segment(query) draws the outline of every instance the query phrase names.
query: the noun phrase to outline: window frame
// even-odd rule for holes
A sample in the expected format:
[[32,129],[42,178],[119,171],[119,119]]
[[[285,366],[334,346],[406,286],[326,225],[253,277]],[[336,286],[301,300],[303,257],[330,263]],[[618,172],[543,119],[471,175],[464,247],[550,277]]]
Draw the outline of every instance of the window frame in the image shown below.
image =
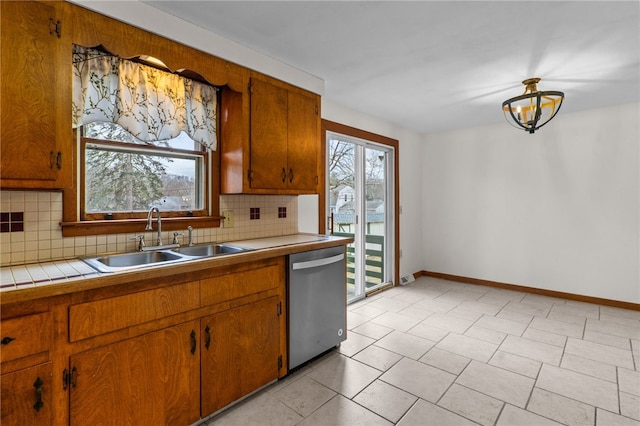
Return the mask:
[[161,211],[163,219],[171,217],[202,217],[210,215],[208,209],[210,196],[209,191],[211,184],[211,179],[209,175],[209,151],[203,148],[199,151],[193,150],[184,150],[176,148],[161,147],[156,145],[139,144],[92,138],[80,136],[80,162],[79,196],[80,220],[85,221],[89,221],[146,218],[149,211],[119,212],[110,212],[88,213],[86,209],[86,144],[94,144],[104,146],[110,146],[128,151],[143,153],[147,150],[150,156],[153,152],[169,154],[173,153],[178,154],[195,155],[203,157],[202,162],[203,171],[201,185],[203,186],[202,193],[202,208],[200,209],[177,211]]

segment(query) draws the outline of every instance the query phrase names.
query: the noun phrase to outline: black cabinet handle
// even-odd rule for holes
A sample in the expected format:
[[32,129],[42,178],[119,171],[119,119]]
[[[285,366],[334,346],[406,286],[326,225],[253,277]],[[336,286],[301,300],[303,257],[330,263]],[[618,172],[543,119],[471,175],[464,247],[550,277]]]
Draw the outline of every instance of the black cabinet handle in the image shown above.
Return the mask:
[[193,329],[190,334],[191,342],[191,354],[195,354],[197,346],[196,333]]
[[294,178],[294,176],[292,168],[290,168],[289,171],[289,182],[292,183]]
[[283,166],[281,174],[282,181],[283,183],[286,182],[287,172],[286,174],[286,170]]
[[208,350],[210,346],[211,342],[211,337],[210,330],[211,330],[209,326],[207,325],[205,328],[205,348]]
[[7,345],[13,341],[15,340],[15,338],[9,337],[4,337],[0,342],[3,345]]
[[56,165],[58,170],[61,170],[62,166],[62,154],[59,150],[56,157]]
[[44,404],[42,400],[42,394],[43,390],[42,387],[44,383],[42,379],[39,376],[34,383],[34,386],[36,394],[36,402],[33,407],[36,411],[38,411],[42,408]]

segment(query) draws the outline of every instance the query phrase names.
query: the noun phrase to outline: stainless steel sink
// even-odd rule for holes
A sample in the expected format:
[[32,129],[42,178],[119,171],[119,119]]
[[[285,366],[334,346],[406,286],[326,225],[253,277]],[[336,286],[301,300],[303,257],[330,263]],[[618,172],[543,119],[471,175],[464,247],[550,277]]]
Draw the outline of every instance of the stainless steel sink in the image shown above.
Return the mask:
[[201,245],[180,247],[180,248],[151,251],[106,255],[94,257],[80,257],[83,261],[95,269],[100,272],[112,272],[142,268],[152,266],[177,263],[195,259],[219,256],[239,253],[252,250],[246,248],[225,244],[205,244]]
[[187,246],[174,249],[172,251],[186,256],[195,257],[210,257],[244,252],[251,250],[246,248],[225,244],[205,244],[203,245]]
[[140,252],[108,255],[97,257],[84,257],[82,260],[100,272],[111,272],[128,269],[133,269],[161,264],[174,263],[183,261],[184,257],[178,254],[168,251],[149,251],[145,252]]

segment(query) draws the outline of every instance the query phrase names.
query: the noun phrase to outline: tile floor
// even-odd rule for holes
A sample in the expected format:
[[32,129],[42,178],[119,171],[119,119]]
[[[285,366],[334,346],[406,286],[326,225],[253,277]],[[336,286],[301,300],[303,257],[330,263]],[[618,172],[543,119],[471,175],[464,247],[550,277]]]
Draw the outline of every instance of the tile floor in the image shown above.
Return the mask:
[[208,426],[273,425],[350,425],[498,425],[574,425],[613,426],[640,425],[640,312],[423,277],[408,285],[387,290],[348,307],[348,339],[338,348],[284,379],[273,384],[204,423]]

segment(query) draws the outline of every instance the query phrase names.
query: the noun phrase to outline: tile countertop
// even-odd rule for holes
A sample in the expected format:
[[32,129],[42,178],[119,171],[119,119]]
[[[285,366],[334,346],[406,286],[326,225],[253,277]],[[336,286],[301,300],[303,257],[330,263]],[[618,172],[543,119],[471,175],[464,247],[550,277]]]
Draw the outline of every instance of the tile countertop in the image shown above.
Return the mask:
[[100,273],[79,259],[72,259],[23,265],[8,266],[0,268],[0,303],[4,304],[44,297],[63,295],[79,291],[119,284],[145,278],[162,277],[167,275],[167,268],[171,268],[171,274],[223,266],[321,248],[347,244],[353,241],[349,238],[310,234],[294,234],[290,235],[225,242],[254,250],[237,254],[191,260],[170,265],[147,266],[143,268],[111,273]]

